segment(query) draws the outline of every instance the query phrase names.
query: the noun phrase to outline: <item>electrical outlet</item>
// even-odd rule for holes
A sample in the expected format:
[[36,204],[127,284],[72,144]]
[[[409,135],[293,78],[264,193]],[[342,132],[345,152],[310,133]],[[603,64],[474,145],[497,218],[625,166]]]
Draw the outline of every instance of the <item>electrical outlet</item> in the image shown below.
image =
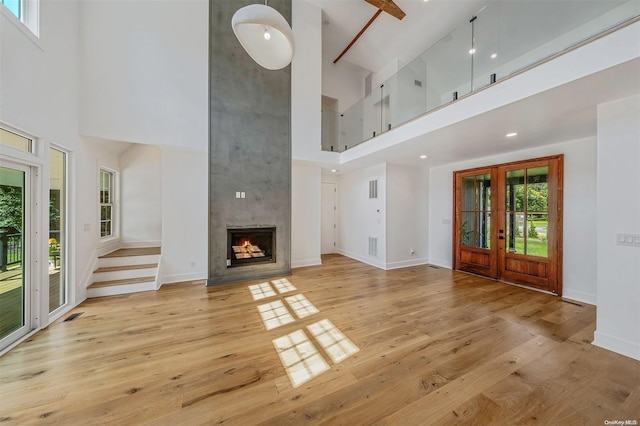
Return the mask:
[[413,255],[411,256],[415,255],[415,250],[411,249],[410,251],[410,255]]

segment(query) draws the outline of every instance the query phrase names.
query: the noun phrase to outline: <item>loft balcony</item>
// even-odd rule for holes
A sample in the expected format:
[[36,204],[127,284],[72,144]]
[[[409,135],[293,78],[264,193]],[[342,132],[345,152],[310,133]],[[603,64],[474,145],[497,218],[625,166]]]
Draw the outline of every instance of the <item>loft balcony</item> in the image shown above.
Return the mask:
[[[632,24],[640,20],[640,2],[635,0],[623,1],[598,0],[594,1],[505,1],[498,0],[490,3],[468,21],[455,28],[434,45],[380,84],[370,90],[368,95],[341,113],[326,109],[322,110],[322,150],[344,153],[342,163],[361,155],[349,152],[352,148],[359,147],[357,151],[372,152],[377,149],[367,143],[405,124],[456,104],[492,86],[509,80],[540,65]],[[388,145],[379,143],[371,145]]]

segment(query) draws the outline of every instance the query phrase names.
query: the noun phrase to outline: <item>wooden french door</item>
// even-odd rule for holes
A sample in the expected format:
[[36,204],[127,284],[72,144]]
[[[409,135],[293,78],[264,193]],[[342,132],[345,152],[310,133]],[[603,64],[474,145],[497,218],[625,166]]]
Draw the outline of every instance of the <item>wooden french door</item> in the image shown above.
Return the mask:
[[561,295],[562,291],[562,201],[563,157],[561,155],[454,172],[454,211],[453,252],[455,269],[473,273],[504,281],[533,287]]

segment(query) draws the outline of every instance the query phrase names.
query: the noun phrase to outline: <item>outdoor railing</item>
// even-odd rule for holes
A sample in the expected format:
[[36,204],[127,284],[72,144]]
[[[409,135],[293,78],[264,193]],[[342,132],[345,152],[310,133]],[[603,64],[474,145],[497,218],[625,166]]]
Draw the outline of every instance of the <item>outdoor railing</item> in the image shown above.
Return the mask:
[[22,261],[22,234],[18,233],[10,234],[6,232],[0,231],[0,271],[6,271],[8,266]]
[[[322,149],[326,151],[344,151],[435,109],[523,70],[527,69],[555,55],[566,51],[611,29],[640,17],[640,0],[579,0],[535,1],[494,0],[464,24],[456,28],[362,99],[341,114],[323,110],[322,137]],[[324,122],[329,119],[338,124]]]

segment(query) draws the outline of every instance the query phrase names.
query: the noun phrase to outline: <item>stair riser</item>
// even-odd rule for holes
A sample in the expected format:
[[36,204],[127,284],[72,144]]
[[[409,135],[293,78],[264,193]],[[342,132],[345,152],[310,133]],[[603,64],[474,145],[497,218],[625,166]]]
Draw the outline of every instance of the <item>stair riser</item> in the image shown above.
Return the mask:
[[99,258],[97,262],[97,268],[106,267],[124,266],[131,265],[138,265],[154,263],[158,263],[160,255],[147,255],[143,256],[131,256],[119,257],[103,258]]
[[142,283],[130,284],[106,287],[96,288],[87,288],[87,297],[90,298],[108,296],[133,293],[145,291],[156,291],[156,282],[146,282]]
[[93,282],[98,282],[136,278],[152,276],[156,276],[157,268],[147,268],[143,269],[136,269],[116,271],[104,272],[93,272]]

